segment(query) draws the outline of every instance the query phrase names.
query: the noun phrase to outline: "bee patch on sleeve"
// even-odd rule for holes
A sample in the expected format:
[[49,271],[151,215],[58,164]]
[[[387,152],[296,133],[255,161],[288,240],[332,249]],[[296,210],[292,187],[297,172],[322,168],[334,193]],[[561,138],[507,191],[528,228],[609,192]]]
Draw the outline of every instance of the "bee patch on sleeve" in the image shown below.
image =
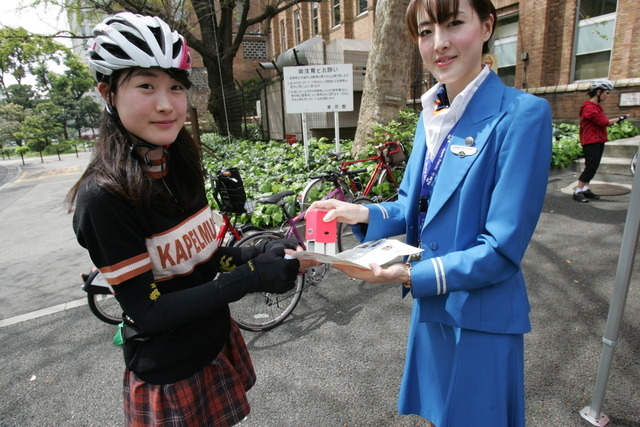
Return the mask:
[[151,291],[149,295],[150,300],[154,301],[158,299],[159,298],[161,294],[157,287],[155,283],[153,283],[149,286],[151,287]]
[[233,257],[225,255],[221,257],[220,262],[220,270],[224,272],[229,272],[233,271],[236,267],[236,266],[233,262]]

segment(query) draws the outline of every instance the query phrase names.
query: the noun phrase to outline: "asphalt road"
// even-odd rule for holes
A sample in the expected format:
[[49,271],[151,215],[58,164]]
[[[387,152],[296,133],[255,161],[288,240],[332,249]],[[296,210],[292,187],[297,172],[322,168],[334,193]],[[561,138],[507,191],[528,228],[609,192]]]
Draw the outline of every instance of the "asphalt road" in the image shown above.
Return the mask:
[[[95,320],[84,303],[78,275],[90,265],[88,257],[76,242],[62,199],[89,160],[88,152],[61,158],[28,159],[25,166],[17,159],[0,161],[0,426],[122,426],[121,381],[123,366],[121,351],[110,342],[115,328]],[[325,282],[306,291],[299,306],[284,324],[266,333],[244,333],[258,373],[258,383],[249,393],[252,411],[242,426],[425,426],[429,424],[416,416],[399,416],[395,408],[403,363],[411,299],[401,299],[398,287],[351,282],[335,271]],[[551,177],[543,214],[523,264],[531,298],[533,331],[526,336],[527,421],[530,426],[589,426],[578,411],[591,403],[630,195],[626,190],[632,182],[629,176],[596,176],[594,191],[608,193],[602,200],[583,205],[574,202],[568,192],[576,174],[566,170]],[[615,427],[640,426],[640,303],[637,274],[633,275],[603,408]]]

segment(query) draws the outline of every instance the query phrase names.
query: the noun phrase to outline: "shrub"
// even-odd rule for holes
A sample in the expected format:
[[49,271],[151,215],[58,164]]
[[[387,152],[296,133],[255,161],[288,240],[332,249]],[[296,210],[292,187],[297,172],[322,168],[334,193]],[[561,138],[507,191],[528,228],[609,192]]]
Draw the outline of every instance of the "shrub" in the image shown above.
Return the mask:
[[607,130],[609,141],[613,140],[633,137],[639,134],[639,130],[629,121],[625,120],[608,127]]
[[573,135],[563,136],[558,139],[553,141],[552,157],[551,166],[563,168],[571,165],[574,160],[583,156],[583,152],[577,135]]
[[[338,163],[328,158],[328,153],[334,150],[335,144],[325,138],[318,139],[314,138],[309,139],[310,161],[308,166],[305,162],[303,143],[289,144],[277,141],[264,141],[234,140],[230,143],[226,138],[216,134],[204,134],[201,141],[205,147],[205,165],[210,174],[215,174],[224,168],[237,167],[240,171],[248,198],[253,199],[266,195],[292,189],[298,196],[311,175],[338,167]],[[280,208],[272,205],[257,205],[250,219],[254,225],[270,227],[280,225],[283,219]],[[287,202],[290,212],[295,213],[297,200],[294,195]],[[215,208],[219,207],[211,197],[210,183],[206,183],[210,204]],[[352,141],[342,141],[342,149],[350,150]],[[248,222],[249,218],[243,215],[237,219],[241,222]]]
[[60,141],[60,142],[48,145],[44,148],[44,153],[49,155],[66,153],[75,151],[72,144],[68,141]]

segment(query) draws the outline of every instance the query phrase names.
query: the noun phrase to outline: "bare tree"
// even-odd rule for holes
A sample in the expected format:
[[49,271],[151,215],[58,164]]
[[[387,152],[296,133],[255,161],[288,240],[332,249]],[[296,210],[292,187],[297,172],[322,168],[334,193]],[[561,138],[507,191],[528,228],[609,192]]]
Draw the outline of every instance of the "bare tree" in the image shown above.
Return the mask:
[[371,49],[368,59],[362,99],[355,139],[352,151],[357,155],[364,154],[367,141],[372,135],[372,125],[377,124],[385,124],[396,118],[399,112],[405,105],[409,87],[409,80],[410,64],[414,49],[407,31],[404,17],[409,0],[378,0],[375,12],[375,22]]

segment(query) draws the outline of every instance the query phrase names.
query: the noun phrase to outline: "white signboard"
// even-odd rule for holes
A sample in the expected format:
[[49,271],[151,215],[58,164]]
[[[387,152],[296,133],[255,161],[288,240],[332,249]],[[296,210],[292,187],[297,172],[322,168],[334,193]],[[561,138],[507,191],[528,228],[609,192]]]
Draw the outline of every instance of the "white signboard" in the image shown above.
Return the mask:
[[630,106],[639,106],[640,104],[640,93],[636,92],[632,93],[625,93],[621,94],[620,98],[620,102],[619,106],[623,107]]
[[329,64],[327,65],[314,65],[285,67],[283,71],[285,88],[285,101],[287,114],[302,113],[337,112],[353,111],[353,71],[352,64]]

